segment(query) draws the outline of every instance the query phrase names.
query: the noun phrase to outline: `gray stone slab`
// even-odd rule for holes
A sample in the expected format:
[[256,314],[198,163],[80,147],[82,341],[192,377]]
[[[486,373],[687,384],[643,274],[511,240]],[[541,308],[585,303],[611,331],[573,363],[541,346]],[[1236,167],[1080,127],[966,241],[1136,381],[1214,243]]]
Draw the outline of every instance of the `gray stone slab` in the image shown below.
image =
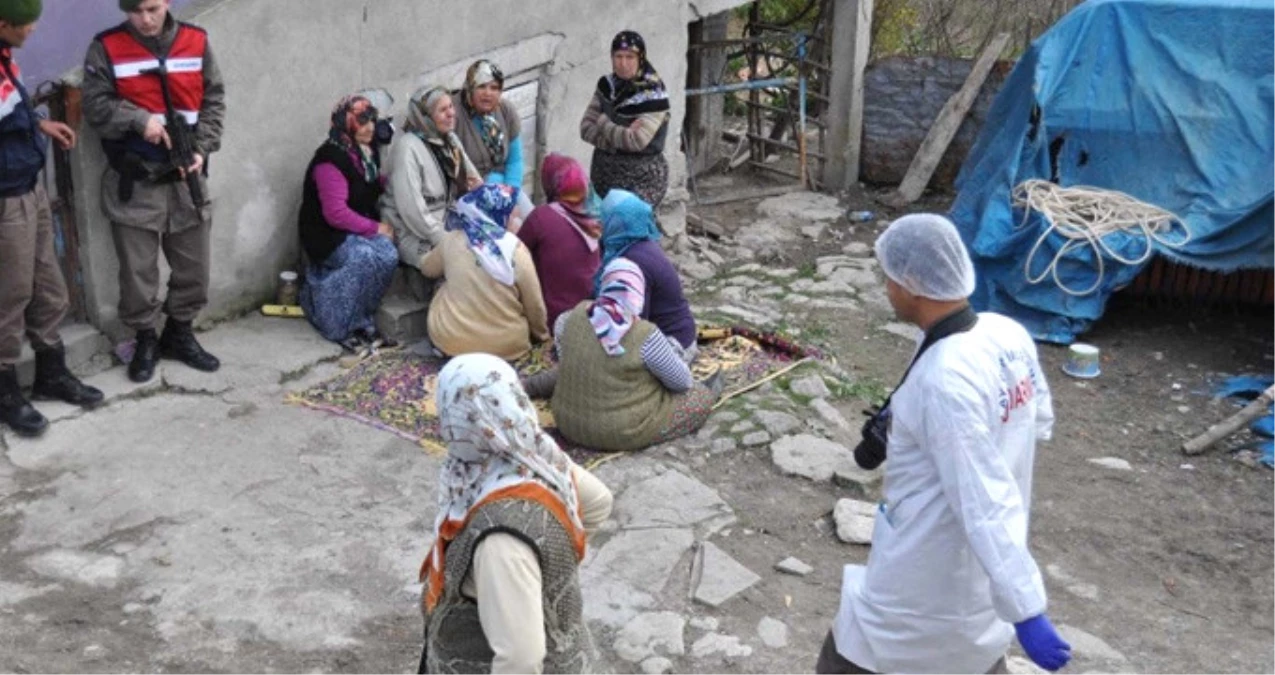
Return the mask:
[[822,398],[830,396],[831,393],[822,377],[816,374],[812,374],[795,380],[791,381],[789,385],[790,390],[795,394],[812,398]]
[[771,445],[773,463],[786,474],[803,476],[816,481],[828,481],[836,471],[848,470],[854,466],[853,456],[850,450],[834,442],[808,434],[801,434],[780,438]]
[[764,445],[770,442],[771,438],[770,433],[760,430],[746,434],[742,437],[741,442],[744,447],[756,447]]
[[616,628],[621,627],[642,611],[654,606],[654,595],[658,595],[667,583],[672,571],[693,544],[695,538],[689,529],[656,527],[649,529],[622,530],[582,563],[580,575],[586,618]]
[[631,485],[616,500],[614,508],[615,517],[622,529],[649,528],[698,528],[705,534],[714,533],[736,521],[734,512],[715,490],[676,470],[671,470]]
[[701,574],[693,595],[694,600],[713,607],[719,607],[736,595],[760,581],[760,577],[739,563],[711,542],[703,542]]
[[810,406],[819,416],[823,420],[836,430],[843,432],[850,432],[855,430],[841,413],[824,398],[817,398],[811,401]]
[[855,241],[851,241],[842,248],[842,252],[850,256],[860,256],[868,254],[871,250],[871,248],[868,244]]
[[669,611],[641,613],[627,623],[617,634],[613,644],[613,649],[620,658],[635,664],[655,655],[685,655],[685,645],[683,636],[686,620],[682,615]]
[[833,515],[838,539],[846,543],[855,544],[870,544],[878,506],[868,502],[850,499],[840,499],[836,504]]
[[738,446],[737,442],[734,438],[728,437],[713,439],[710,448],[710,453],[717,454],[734,451]]
[[835,221],[843,215],[843,209],[834,196],[813,192],[796,192],[762,200],[757,206],[757,214],[769,218],[794,220],[806,222],[813,221]]
[[801,422],[794,416],[785,412],[768,410],[758,410],[751,415],[756,420],[773,436],[781,436],[791,432],[801,427]]
[[673,672],[673,664],[671,660],[663,657],[651,657],[642,661],[641,666],[642,672],[648,675],[661,675]]
[[719,654],[726,659],[732,659],[751,656],[753,650],[751,646],[742,643],[738,637],[714,632],[706,635],[697,640],[691,647],[691,653],[693,657],[702,659],[715,654]]
[[768,616],[762,618],[759,622],[757,628],[757,633],[763,644],[772,649],[779,649],[788,646],[788,626],[781,621]]

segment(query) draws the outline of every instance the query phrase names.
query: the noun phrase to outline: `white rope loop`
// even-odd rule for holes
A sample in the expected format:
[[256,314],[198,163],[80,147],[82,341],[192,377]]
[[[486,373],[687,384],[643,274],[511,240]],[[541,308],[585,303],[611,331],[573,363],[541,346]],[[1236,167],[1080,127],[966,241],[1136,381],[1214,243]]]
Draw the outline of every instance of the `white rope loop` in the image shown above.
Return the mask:
[[[1122,192],[1084,186],[1064,188],[1046,180],[1032,179],[1019,184],[1013,191],[1013,206],[1023,210],[1023,219],[1017,229],[1025,227],[1032,211],[1039,213],[1049,225],[1036,241],[1024,264],[1024,276],[1029,283],[1036,284],[1051,276],[1058,288],[1069,295],[1084,296],[1096,291],[1101,285],[1105,271],[1104,254],[1125,265],[1137,266],[1147,261],[1154,253],[1154,244],[1176,249],[1191,241],[1192,235],[1182,220],[1171,212],[1136,199]],[[1060,278],[1058,267],[1061,260],[1070,252],[1081,247],[1090,247],[1097,262],[1096,279],[1090,287],[1080,291],[1069,287]],[[1105,240],[1106,236],[1119,232],[1142,235],[1146,247],[1136,258],[1125,257],[1113,249]],[[1044,242],[1055,231],[1066,239],[1048,266],[1038,275],[1032,275],[1032,263]],[[1175,224],[1183,230],[1180,238],[1170,238]]]

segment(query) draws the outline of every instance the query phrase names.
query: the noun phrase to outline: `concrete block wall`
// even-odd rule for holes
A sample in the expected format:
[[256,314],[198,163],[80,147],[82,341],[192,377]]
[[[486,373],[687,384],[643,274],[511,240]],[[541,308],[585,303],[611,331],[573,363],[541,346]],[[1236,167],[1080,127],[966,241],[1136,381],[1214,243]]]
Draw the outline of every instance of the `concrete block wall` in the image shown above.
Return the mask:
[[[867,183],[896,184],[902,180],[912,159],[947,100],[961,88],[974,62],[968,60],[927,57],[889,57],[870,64],[865,74],[865,97],[860,179]],[[966,155],[975,142],[992,101],[1012,67],[1012,62],[999,62],[990,74],[972,108],[938,167],[929,185],[950,187],[957,175]]]

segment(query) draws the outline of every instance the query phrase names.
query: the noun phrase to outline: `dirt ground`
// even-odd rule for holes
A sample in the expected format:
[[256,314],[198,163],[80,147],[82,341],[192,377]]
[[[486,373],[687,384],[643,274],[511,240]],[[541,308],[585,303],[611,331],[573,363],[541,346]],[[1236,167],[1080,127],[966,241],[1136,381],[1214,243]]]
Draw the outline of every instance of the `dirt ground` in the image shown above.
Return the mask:
[[[1272,373],[1272,310],[1194,309],[1116,297],[1100,322],[1083,339],[1102,348],[1102,376],[1092,381],[1074,380],[1060,371],[1066,349],[1044,343],[1039,347],[1058,417],[1053,442],[1043,445],[1037,455],[1031,546],[1046,576],[1054,622],[1082,626],[1125,656],[1102,667],[1139,672],[1272,672],[1275,593],[1272,576],[1272,471],[1238,462],[1222,443],[1203,456],[1185,457],[1179,445],[1235,410],[1234,403],[1212,400],[1211,389],[1227,375]],[[755,534],[735,540],[731,554],[755,569],[772,565],[777,551],[788,551],[817,568],[813,576],[786,584],[783,593],[791,595],[791,625],[813,650],[826,629],[829,596],[837,593],[841,563],[866,561],[867,551],[841,545],[825,533],[830,503],[845,495],[843,488],[807,484],[778,490],[765,452],[742,454],[737,461],[702,467],[701,479],[719,489]],[[818,310],[793,325],[827,348],[848,374],[891,386],[910,358],[912,344],[877,329],[883,319],[868,312]],[[874,190],[842,197],[847,210],[873,209],[879,222],[834,224],[813,246],[792,247],[781,262],[790,268],[839,251],[849,240],[870,243],[889,219],[899,214],[873,200]],[[692,210],[727,227],[752,218],[752,200]],[[1128,459],[1133,471],[1111,471],[1086,460],[1106,456]],[[913,210],[945,211],[951,195],[928,195]],[[813,666],[779,660],[747,667],[781,671]],[[841,401],[840,411],[856,425],[862,402]],[[1250,439],[1246,431],[1230,441]]]

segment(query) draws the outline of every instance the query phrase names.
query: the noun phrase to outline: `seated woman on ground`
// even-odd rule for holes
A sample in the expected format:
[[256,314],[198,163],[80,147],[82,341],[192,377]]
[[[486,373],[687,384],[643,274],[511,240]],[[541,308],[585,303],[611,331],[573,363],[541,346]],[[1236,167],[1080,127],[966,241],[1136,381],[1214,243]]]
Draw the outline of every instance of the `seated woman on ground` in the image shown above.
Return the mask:
[[533,344],[545,341],[549,336],[545,306],[535,267],[528,249],[506,227],[518,199],[518,188],[486,184],[460,198],[448,215],[445,233],[439,246],[427,253],[420,269],[430,279],[444,278],[428,309],[428,333],[433,346],[448,356],[477,352],[489,353],[514,361],[530,352]]
[[520,135],[520,118],[513,104],[502,98],[504,76],[496,65],[486,60],[478,60],[468,68],[459,99],[461,118],[457,132],[466,152],[476,165],[485,182],[521,188],[524,170],[522,139]]
[[308,259],[299,300],[309,321],[324,337],[354,352],[368,344],[393,344],[377,332],[374,314],[390,284],[398,259],[391,226],[379,219],[378,200],[382,193],[382,179],[370,149],[378,112],[365,97],[346,96],[334,107],[328,138],[316,151],[306,172],[298,224],[301,243]]
[[[450,95],[444,87],[421,87],[409,98],[404,132],[395,139],[388,155],[386,190],[380,201],[382,216],[394,229],[401,261],[415,270],[421,269],[425,255],[437,246],[443,237],[446,212],[455,199],[482,184],[481,176],[465,153],[455,133],[456,111]],[[419,274],[409,274],[409,284],[418,300],[428,301],[432,284],[427,283]]]
[[551,152],[542,162],[541,181],[547,203],[535,208],[517,233],[530,252],[535,264],[548,313],[548,325],[552,327],[559,316],[580,302],[593,296],[595,274],[600,266],[601,256],[599,239],[602,231],[598,202],[582,166],[575,159]]
[[709,416],[719,388],[716,377],[710,386],[694,382],[691,371],[656,325],[640,317],[645,295],[645,282],[640,268],[628,259],[617,258],[603,270],[600,294],[594,302],[585,301],[559,318],[555,337],[559,361],[550,404],[558,430],[568,439],[587,448],[605,451],[633,451],[689,434],[701,427]]
[[440,473],[434,543],[422,568],[425,641],[419,672],[568,673],[599,672],[583,616],[578,567],[585,554],[587,536],[608,519],[613,501],[610,491],[596,477],[574,463],[540,427],[536,413],[508,363],[488,354],[469,354],[450,361],[439,374],[436,399],[441,437],[449,451]]
[[[633,193],[618,189],[612,191],[603,202],[602,263],[604,267],[617,258],[624,258],[633,262],[642,270],[646,285],[645,295],[641,318],[650,320],[666,335],[682,360],[690,364],[698,353],[696,322],[684,293],[677,270],[669,260],[658,243],[660,235],[651,206]],[[595,283],[595,292],[601,288],[600,271]]]

